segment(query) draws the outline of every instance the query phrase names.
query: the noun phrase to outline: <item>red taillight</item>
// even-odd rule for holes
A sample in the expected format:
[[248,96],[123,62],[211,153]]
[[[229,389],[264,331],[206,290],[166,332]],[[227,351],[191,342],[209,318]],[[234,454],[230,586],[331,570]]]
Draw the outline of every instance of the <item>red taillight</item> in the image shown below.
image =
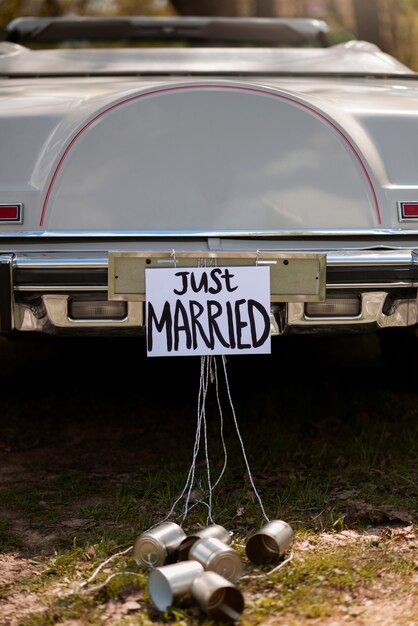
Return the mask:
[[418,202],[402,202],[400,203],[401,211],[401,215],[402,219],[418,219]]
[[0,221],[7,222],[20,222],[21,218],[21,205],[19,204],[11,205],[7,205],[3,204],[5,205],[0,205]]

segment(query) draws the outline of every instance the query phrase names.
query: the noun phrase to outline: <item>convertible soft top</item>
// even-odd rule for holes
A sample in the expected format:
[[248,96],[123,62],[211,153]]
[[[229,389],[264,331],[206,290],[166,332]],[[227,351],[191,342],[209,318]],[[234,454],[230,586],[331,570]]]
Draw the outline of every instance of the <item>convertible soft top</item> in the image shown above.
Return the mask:
[[[67,18],[19,18],[11,22],[7,29],[7,42],[0,43],[0,75],[23,76],[177,75],[200,75],[305,74],[316,73],[373,75],[412,74],[411,70],[373,45],[365,42],[353,41],[329,47],[328,27],[322,20],[295,18],[226,18],[196,17],[160,18],[132,17],[100,18],[93,17],[71,17]],[[123,48],[107,47],[93,49],[90,44],[111,41],[129,45]],[[57,49],[37,49],[45,45],[57,44]],[[32,51],[21,44],[35,45],[36,49]]]
[[172,75],[187,74],[195,75],[268,74],[299,74],[322,73],[373,75],[397,75],[413,74],[412,70],[369,43],[357,41],[350,42],[327,48],[146,48],[73,49],[33,50],[7,42],[0,43],[0,75],[21,76],[52,76],[64,75],[68,76],[123,75]]
[[134,41],[138,42],[161,41],[179,42],[190,45],[231,44],[276,45],[322,47],[328,46],[328,25],[321,20],[300,18],[229,18],[203,17],[107,17],[76,17],[58,18],[19,18],[12,21],[7,28],[7,40],[17,43],[59,43],[65,41]]

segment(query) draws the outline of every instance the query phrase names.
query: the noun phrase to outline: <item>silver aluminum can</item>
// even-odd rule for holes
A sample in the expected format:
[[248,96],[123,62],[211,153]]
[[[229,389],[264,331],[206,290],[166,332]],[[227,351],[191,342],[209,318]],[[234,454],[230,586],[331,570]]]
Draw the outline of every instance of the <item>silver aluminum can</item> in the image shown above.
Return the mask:
[[249,560],[256,564],[267,564],[277,560],[284,555],[287,550],[292,546],[294,538],[294,533],[289,524],[281,520],[274,520],[267,523],[257,532],[250,536],[246,544],[246,553]]
[[159,611],[164,611],[173,604],[174,599],[179,598],[190,593],[191,587],[193,582],[196,577],[203,573],[204,570],[202,565],[196,561],[185,561],[165,566],[151,570],[148,580],[148,590],[150,598],[153,603]]
[[230,582],[215,572],[207,571],[194,579],[191,589],[191,594],[193,598],[200,607],[208,616],[217,621],[233,622],[239,619],[244,608],[244,599],[240,590]]
[[178,556],[179,561],[188,560],[190,548],[199,540],[205,538],[214,538],[218,539],[227,545],[231,545],[232,538],[231,534],[222,526],[215,524],[201,529],[186,537],[180,546]]
[[157,526],[141,534],[135,541],[133,551],[133,557],[138,565],[149,568],[158,567],[176,560],[179,546],[186,536],[185,532],[178,524],[171,522],[163,522]]
[[228,546],[218,539],[215,538],[199,539],[191,548],[189,552],[189,558],[197,561],[202,564],[205,570],[213,571],[233,582],[238,582],[242,575],[243,571],[243,565],[241,557],[235,550]]

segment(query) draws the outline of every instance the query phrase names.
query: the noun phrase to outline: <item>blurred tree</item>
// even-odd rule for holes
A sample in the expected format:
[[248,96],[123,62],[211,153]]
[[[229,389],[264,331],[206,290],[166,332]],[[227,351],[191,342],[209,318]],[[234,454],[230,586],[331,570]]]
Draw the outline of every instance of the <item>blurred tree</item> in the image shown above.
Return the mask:
[[256,0],[255,5],[255,15],[261,17],[273,17],[277,15],[276,4],[275,0]]
[[379,16],[379,0],[354,0],[354,9],[356,21],[356,29],[359,39],[371,42],[381,47],[380,25]]
[[155,15],[159,16],[168,15],[173,15],[175,12],[170,2],[150,0],[116,0],[113,2],[114,6],[113,14],[122,15]]
[[64,7],[62,3],[58,0],[45,0],[41,3],[40,8],[38,15],[44,17],[58,17],[63,15]]
[[418,0],[397,0],[396,3],[391,0],[380,0],[380,18],[382,41],[382,48],[399,59],[406,64],[412,67],[418,67],[418,52],[415,45],[414,45],[418,35]]
[[343,27],[347,27],[351,21],[348,17],[346,7],[345,8],[339,0],[329,0],[326,4],[326,15],[331,16],[339,26]]
[[5,25],[14,18],[21,14],[21,10],[22,0],[0,0],[0,23]]
[[239,2],[236,0],[199,0],[199,3],[195,0],[171,0],[173,6],[181,15],[220,16],[239,16]]
[[165,15],[174,13],[169,0],[54,0],[0,0],[0,24],[6,24],[14,18],[21,16],[52,16],[79,15],[154,15]]

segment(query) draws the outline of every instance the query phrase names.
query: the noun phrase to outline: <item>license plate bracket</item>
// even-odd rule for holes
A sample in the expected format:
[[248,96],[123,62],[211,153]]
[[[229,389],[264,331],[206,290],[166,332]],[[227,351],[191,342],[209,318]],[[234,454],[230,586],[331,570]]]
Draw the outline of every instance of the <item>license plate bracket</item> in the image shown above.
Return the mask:
[[326,255],[313,253],[288,253],[264,251],[179,251],[137,251],[133,252],[111,251],[108,257],[108,296],[110,300],[145,301],[145,268],[151,268],[215,266],[237,266],[266,265],[270,267],[271,302],[312,302],[325,300],[326,284]]

